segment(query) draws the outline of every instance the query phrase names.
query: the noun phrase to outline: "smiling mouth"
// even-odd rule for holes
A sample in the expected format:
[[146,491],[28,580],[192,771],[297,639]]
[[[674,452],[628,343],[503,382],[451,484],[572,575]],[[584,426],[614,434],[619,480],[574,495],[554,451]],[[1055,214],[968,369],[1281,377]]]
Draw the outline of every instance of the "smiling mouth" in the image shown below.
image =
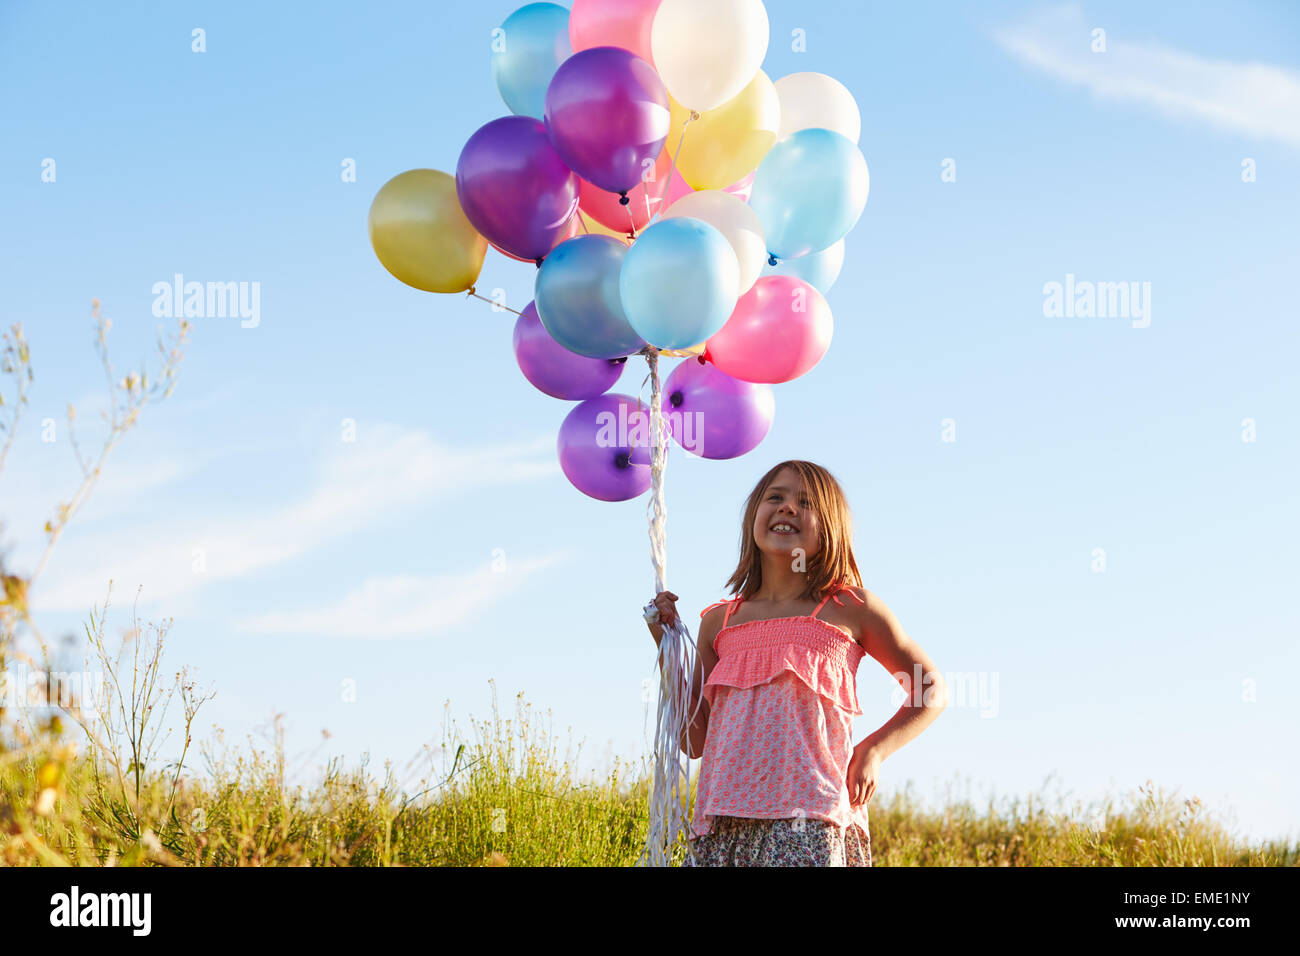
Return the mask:
[[799,529],[791,524],[784,522],[779,522],[769,527],[769,532],[780,535],[795,535],[799,534]]

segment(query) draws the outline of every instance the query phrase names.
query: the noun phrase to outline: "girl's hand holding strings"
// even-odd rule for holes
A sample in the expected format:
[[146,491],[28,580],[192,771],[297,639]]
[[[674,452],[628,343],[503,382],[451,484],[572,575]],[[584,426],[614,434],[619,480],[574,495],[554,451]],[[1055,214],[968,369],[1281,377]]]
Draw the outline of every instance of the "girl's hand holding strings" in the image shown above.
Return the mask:
[[652,603],[657,610],[659,615],[658,623],[647,622],[657,645],[662,636],[663,627],[673,624],[679,619],[675,606],[675,601],[679,599],[677,595],[669,591],[661,591],[654,599]]
[[659,622],[665,626],[672,625],[677,619],[677,613],[674,602],[680,598],[670,591],[662,591],[655,597],[654,602],[660,613]]

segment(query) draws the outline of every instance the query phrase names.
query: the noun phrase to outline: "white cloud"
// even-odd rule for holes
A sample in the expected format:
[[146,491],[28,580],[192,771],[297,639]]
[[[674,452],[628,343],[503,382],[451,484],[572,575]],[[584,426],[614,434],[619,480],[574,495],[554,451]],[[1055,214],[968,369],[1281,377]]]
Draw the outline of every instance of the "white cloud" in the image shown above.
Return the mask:
[[[32,605],[38,611],[85,611],[104,598],[107,581],[113,578],[115,592],[132,594],[143,583],[142,603],[166,602],[170,614],[206,582],[239,578],[298,557],[331,540],[402,517],[404,513],[428,506],[431,498],[442,493],[521,483],[560,473],[551,438],[526,443],[462,448],[439,445],[424,432],[373,424],[362,430],[355,443],[342,443],[323,461],[316,481],[287,505],[263,504],[255,510],[138,522],[111,529],[105,520],[92,535],[69,533],[59,544],[48,570],[32,589]],[[221,462],[234,475],[243,467],[265,467],[260,462]],[[201,574],[194,571],[195,549],[201,549],[205,568]]]
[[238,622],[235,629],[245,632],[270,633],[303,633],[319,636],[378,638],[423,636],[454,628],[478,613],[482,608],[500,602],[505,594],[516,591],[536,572],[569,559],[569,552],[559,551],[536,559],[507,561],[500,572],[487,565],[468,572],[420,577],[408,575],[371,578],[330,606],[297,611],[267,613]]
[[1129,42],[1111,28],[1106,31],[1106,52],[1092,53],[1091,29],[1107,25],[1086,21],[1077,3],[1049,9],[1016,25],[994,31],[998,44],[1022,61],[1066,81],[1083,86],[1100,98],[1144,104],[1172,117],[1199,120],[1227,130],[1300,147],[1300,72],[1262,63],[1208,59],[1155,44]]
[[[0,476],[0,522],[14,550],[15,568],[30,571],[45,547],[44,523],[55,516],[59,503],[67,503],[85,479],[71,445],[65,407],[32,408],[23,418],[19,436]],[[218,461],[219,454],[194,442],[172,443],[172,448],[183,445],[181,453],[141,453],[139,435],[128,434],[110,454],[104,470],[72,522],[70,534],[102,523],[120,522],[125,515],[150,509],[158,493]],[[76,441],[86,465],[94,466],[108,433],[105,416],[108,403],[104,395],[86,392],[76,404]],[[225,385],[185,407],[186,415],[229,397]],[[52,441],[46,442],[46,419],[52,419]],[[164,411],[174,414],[178,406],[172,398]],[[163,445],[157,438],[148,438],[155,450]]]
[[[32,570],[22,562],[34,562],[45,547],[44,523],[56,515],[58,505],[69,501],[84,479],[66,442],[44,453],[43,459],[30,464],[17,453],[29,450],[16,448],[4,475],[0,477],[0,524],[4,524],[6,533],[22,543],[22,548],[16,551],[16,570]],[[69,525],[83,527],[148,507],[153,494],[195,473],[200,467],[198,460],[161,456],[146,461],[122,455],[116,461],[111,457],[85,504]],[[99,446],[83,444],[83,454],[90,457],[98,453]]]

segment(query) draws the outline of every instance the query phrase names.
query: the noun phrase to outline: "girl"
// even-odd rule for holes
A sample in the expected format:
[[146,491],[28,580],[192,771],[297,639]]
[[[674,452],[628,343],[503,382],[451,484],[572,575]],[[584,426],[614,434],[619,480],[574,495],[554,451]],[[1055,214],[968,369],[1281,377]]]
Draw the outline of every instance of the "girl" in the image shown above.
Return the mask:
[[[866,805],[876,789],[880,763],[932,723],[944,706],[944,683],[929,656],[909,638],[884,602],[863,587],[851,546],[851,514],[839,484],[829,472],[812,462],[791,459],[775,466],[756,484],[745,506],[739,564],[727,584],[738,598],[709,606],[702,614],[689,711],[697,716],[680,743],[689,758],[702,757],[687,866],[872,866]],[[852,717],[861,713],[856,694],[855,671],[865,653],[873,657],[909,691],[909,699],[885,725],[852,746]],[[665,591],[654,598],[661,622],[676,621],[675,594]],[[649,625],[657,644],[663,634],[659,624]],[[918,673],[923,690],[912,686]]]

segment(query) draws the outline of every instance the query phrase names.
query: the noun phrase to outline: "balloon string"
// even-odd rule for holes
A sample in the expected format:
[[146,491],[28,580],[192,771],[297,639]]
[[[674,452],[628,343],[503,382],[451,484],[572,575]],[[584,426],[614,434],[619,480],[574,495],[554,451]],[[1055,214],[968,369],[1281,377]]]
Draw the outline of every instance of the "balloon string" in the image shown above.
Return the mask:
[[578,217],[583,229],[584,233],[589,235],[590,233],[586,225],[585,219],[582,214],[581,210],[577,210],[575,213]]
[[[698,648],[680,616],[667,626],[662,625],[657,661],[660,678],[653,751],[653,774],[649,794],[647,841],[636,865],[658,867],[671,866],[673,850],[685,840],[688,853],[691,821],[690,802],[689,758],[683,768],[682,739],[702,709],[704,699],[701,693],[691,710],[691,684]],[[661,388],[658,373],[658,350],[649,345],[640,352],[646,356],[652,388],[650,404],[651,458],[651,497],[647,508],[656,594],[666,589],[666,503],[664,493],[667,443],[660,401]],[[645,609],[646,621],[658,621],[653,603]]]
[[467,296],[476,298],[482,301],[487,302],[495,306],[496,308],[511,312],[516,315],[521,316],[523,313],[517,310],[512,309],[492,299],[477,294],[476,290],[476,286],[471,286],[467,293]]
[[692,121],[699,118],[699,113],[692,110],[683,125],[676,151],[673,156],[669,173],[666,179],[665,185],[659,197],[659,205],[652,219],[650,224],[661,216],[667,202],[667,196],[670,189],[673,175],[676,171],[677,163],[686,133],[687,128]]
[[[641,397],[646,385],[651,380],[651,372],[647,374],[638,390],[638,413],[641,409],[642,399]],[[651,349],[643,349],[641,353],[646,356],[648,364],[651,360]]]
[[624,207],[627,211],[629,219],[629,235],[634,241],[637,237],[637,234],[635,225],[635,221],[629,204]]

